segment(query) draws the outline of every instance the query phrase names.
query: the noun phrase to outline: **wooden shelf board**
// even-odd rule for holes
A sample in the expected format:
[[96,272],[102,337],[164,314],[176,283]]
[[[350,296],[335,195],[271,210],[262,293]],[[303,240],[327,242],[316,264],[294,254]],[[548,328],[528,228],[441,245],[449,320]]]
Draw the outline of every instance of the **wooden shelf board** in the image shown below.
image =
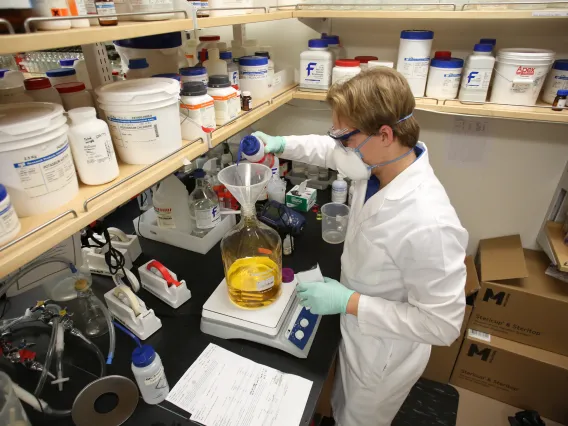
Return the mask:
[[278,11],[267,13],[254,13],[250,14],[229,16],[216,17],[198,18],[198,28],[207,28],[231,25],[263,22],[294,18],[291,10],[289,11]]
[[120,164],[120,175],[114,181],[107,184],[95,186],[80,185],[79,194],[70,202],[56,210],[40,215],[20,219],[22,228],[18,236],[22,235],[38,227],[71,208],[77,212],[79,217],[75,218],[70,214],[65,217],[10,247],[0,253],[0,278],[22,266],[58,243],[72,235],[90,223],[105,215],[176,170],[183,166],[184,157],[191,160],[207,152],[207,143],[196,142],[190,145],[185,141],[187,148],[147,170],[138,176],[112,190],[90,203],[88,212],[83,211],[83,204],[85,200],[140,170],[146,166],[138,165]]
[[568,272],[568,246],[564,244],[564,240],[565,234],[562,229],[564,224],[551,221],[548,221],[546,225],[546,234],[555,257],[558,269],[563,272]]

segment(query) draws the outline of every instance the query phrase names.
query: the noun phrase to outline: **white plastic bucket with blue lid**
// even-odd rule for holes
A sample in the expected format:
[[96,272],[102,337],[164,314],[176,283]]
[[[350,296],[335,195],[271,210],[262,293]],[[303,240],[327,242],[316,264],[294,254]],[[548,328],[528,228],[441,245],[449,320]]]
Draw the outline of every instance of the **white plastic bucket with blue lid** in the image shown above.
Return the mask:
[[71,201],[78,194],[78,183],[67,135],[68,127],[64,118],[62,105],[32,102],[6,105],[0,105],[0,181],[6,187],[18,216],[23,217],[41,214],[55,209]]

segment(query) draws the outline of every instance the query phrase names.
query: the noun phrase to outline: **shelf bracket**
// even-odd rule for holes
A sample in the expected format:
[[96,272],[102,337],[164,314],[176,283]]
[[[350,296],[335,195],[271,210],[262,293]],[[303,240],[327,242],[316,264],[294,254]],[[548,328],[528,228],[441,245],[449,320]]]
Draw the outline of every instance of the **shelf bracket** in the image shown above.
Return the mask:
[[0,19],[0,25],[7,27],[9,33],[11,34],[15,34],[14,28],[8,20],[1,18]]

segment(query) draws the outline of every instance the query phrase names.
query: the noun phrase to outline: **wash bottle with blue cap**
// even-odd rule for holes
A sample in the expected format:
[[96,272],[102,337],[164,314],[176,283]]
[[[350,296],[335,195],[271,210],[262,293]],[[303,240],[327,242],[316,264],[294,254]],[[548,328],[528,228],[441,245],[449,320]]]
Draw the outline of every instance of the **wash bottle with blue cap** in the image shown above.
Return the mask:
[[273,153],[265,153],[264,148],[264,143],[258,138],[252,135],[248,135],[243,138],[240,143],[239,152],[242,156],[242,159],[252,163],[256,163],[265,165],[271,168],[273,176],[279,177],[279,159]]

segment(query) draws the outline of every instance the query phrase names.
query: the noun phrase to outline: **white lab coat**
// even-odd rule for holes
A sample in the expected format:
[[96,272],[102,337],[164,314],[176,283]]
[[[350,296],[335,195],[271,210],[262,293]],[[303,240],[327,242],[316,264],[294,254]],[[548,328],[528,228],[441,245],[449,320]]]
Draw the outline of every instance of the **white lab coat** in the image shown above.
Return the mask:
[[[419,143],[424,152],[418,159],[386,186],[364,203],[367,181],[356,182],[341,263],[341,283],[361,294],[358,316],[341,315],[342,342],[340,346],[339,369],[336,375],[332,403],[336,423],[340,426],[389,426],[413,385],[422,374],[429,359],[431,345],[450,345],[459,335],[465,308],[464,288],[466,276],[464,260],[469,235],[461,225],[446,193],[430,165],[426,145]],[[331,154],[336,142],[327,136],[310,135],[285,137],[287,145],[281,157],[335,169],[335,164]]]

